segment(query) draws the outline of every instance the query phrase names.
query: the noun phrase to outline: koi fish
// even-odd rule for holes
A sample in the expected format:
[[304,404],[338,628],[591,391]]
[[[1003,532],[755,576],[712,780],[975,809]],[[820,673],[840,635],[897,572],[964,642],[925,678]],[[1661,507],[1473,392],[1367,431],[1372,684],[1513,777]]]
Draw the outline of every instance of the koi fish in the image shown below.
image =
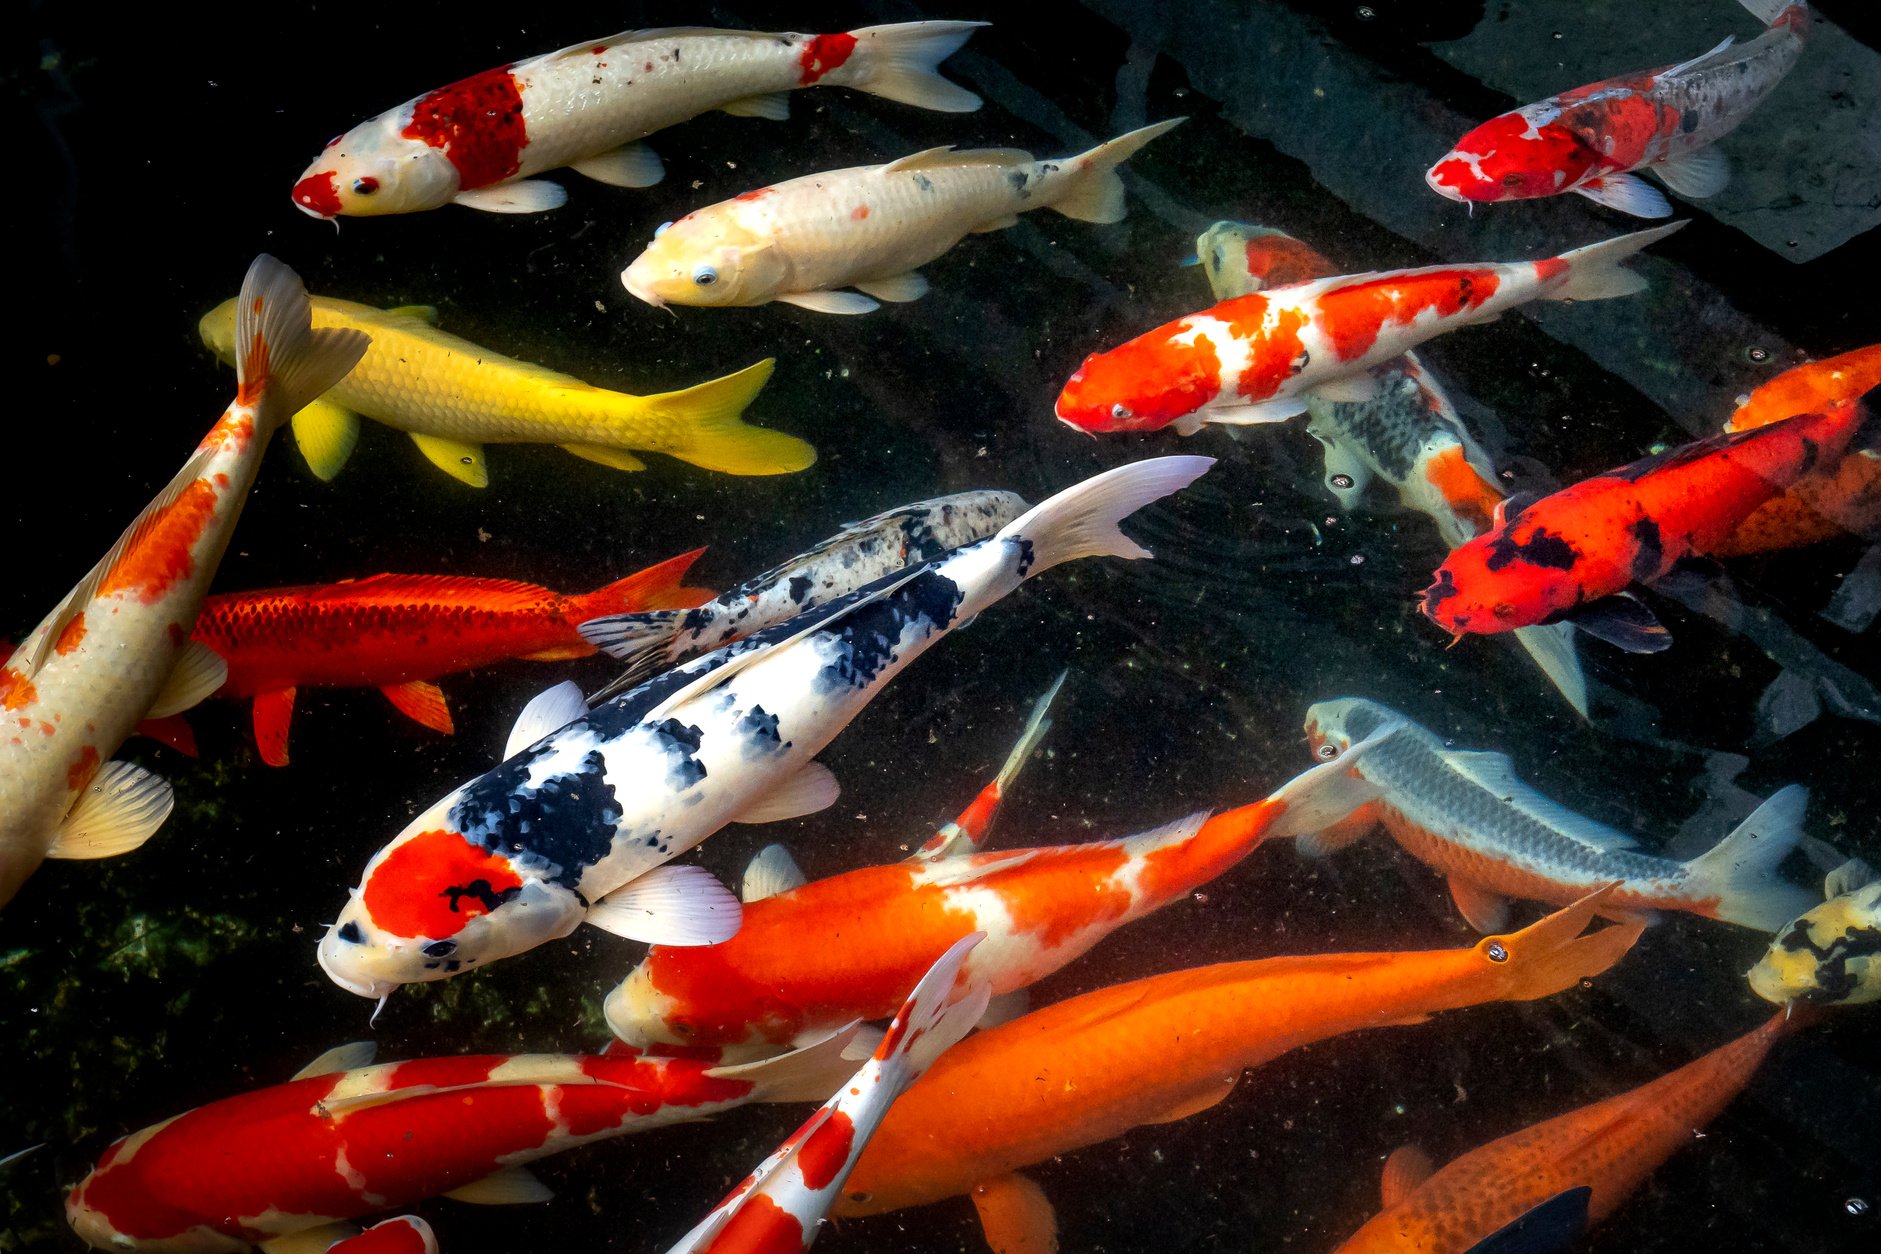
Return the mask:
[[1696,441],[1593,477],[1528,504],[1506,503],[1491,530],[1455,549],[1440,566],[1422,599],[1425,614],[1455,637],[1565,620],[1629,652],[1657,652],[1671,646],[1668,632],[1642,603],[1624,592],[1633,584],[1650,585],[1687,559],[1705,557],[1720,548],[1751,513],[1813,467],[1835,461],[1861,434],[1869,418],[1860,405],[1847,404],[1754,430],[1727,433]]
[[1393,1153],[1384,1165],[1383,1210],[1338,1248],[1337,1254],[1464,1254],[1483,1238],[1569,1189],[1588,1188],[1586,1220],[1597,1223],[1612,1213],[1673,1153],[1690,1143],[1740,1093],[1786,1028],[1786,1015],[1777,1015],[1756,1029],[1653,1082],[1534,1125],[1470,1151],[1438,1171],[1423,1152],[1408,1146]]
[[304,686],[376,686],[404,715],[447,736],[455,729],[443,694],[431,679],[515,657],[549,662],[584,657],[596,651],[577,632],[583,621],[626,608],[698,605],[710,595],[707,590],[682,586],[682,578],[704,549],[683,554],[584,595],[564,595],[536,585],[504,580],[387,574],[323,585],[279,588],[209,597],[198,619],[193,637],[223,660],[228,675],[217,694],[229,698],[253,697],[253,729],[263,761],[278,768],[288,762],[288,735],[297,691]]
[[455,1055],[370,1066],[371,1043],[339,1046],[284,1084],[218,1100],[117,1140],[66,1198],[66,1215],[77,1235],[95,1249],[196,1254],[233,1251],[439,1196],[483,1204],[545,1201],[551,1194],[522,1164],[592,1142],[708,1117],[754,1102],[821,1101],[855,1069],[842,1056],[853,1030],[791,1054],[751,1064],[722,1066],[707,1058],[649,1057],[627,1049],[605,1055]]
[[748,306],[780,301],[822,313],[856,315],[876,310],[880,303],[918,300],[929,288],[916,268],[944,254],[967,235],[1011,227],[1022,212],[1049,207],[1072,219],[1113,224],[1125,215],[1124,189],[1115,167],[1183,119],[1173,119],[1127,133],[1076,157],[1040,161],[1017,149],[958,150],[950,146],[925,150],[886,164],[822,172],[753,190],[661,226],[652,241],[621,273],[628,292],[651,305]]
[[945,1053],[891,1109],[845,1186],[836,1216],[874,1215],[961,1195],[971,1195],[993,1250],[1055,1249],[1055,1217],[1048,1199],[1019,1169],[1123,1134],[1136,1127],[1194,1116],[1226,1099],[1243,1072],[1308,1043],[1368,1028],[1421,1022],[1434,1013],[1492,1002],[1541,999],[1604,971],[1626,953],[1643,929],[1640,920],[1580,935],[1604,905],[1604,891],[1519,931],[1456,950],[1284,957],[1183,970],[1106,988],[1060,1002],[969,1037]]
[[[792,473],[815,463],[815,448],[794,436],[744,423],[742,414],[771,376],[774,360],[768,358],[736,373],[679,391],[642,396],[610,391],[540,366],[512,359],[437,329],[435,308],[412,306],[383,310],[332,298],[315,297],[312,304],[315,327],[354,328],[370,333],[373,347],[332,393],[293,416],[295,440],[315,477],[330,481],[346,463],[358,440],[361,415],[405,432],[430,463],[469,486],[484,488],[489,482],[485,444],[554,444],[586,460],[628,472],[646,468],[628,449],[662,453],[703,468],[741,476]],[[203,317],[198,328],[204,344],[225,361],[233,360],[233,302],[226,302]]]
[[[1323,447],[1326,488],[1346,511],[1358,506],[1375,476],[1394,487],[1402,505],[1430,517],[1450,549],[1489,529],[1504,497],[1491,460],[1463,423],[1446,393],[1413,352],[1374,368],[1379,391],[1372,400],[1352,403],[1307,396],[1308,431]],[[1269,285],[1309,281],[1338,273],[1330,261],[1283,231],[1220,221],[1197,239],[1197,253],[1218,302],[1258,291]],[[1587,717],[1587,686],[1567,623],[1521,627],[1514,637],[1577,713]]]
[[[1308,770],[1265,799],[1213,817],[1203,812],[1124,839],[986,853],[918,852],[902,863],[861,869],[804,885],[800,874],[771,879],[761,900],[747,900],[741,931],[720,945],[691,948],[656,947],[604,1002],[609,1025],[626,1042],[770,1047],[820,1035],[824,1024],[879,1018],[890,1011],[937,955],[970,931],[987,935],[964,967],[967,978],[986,982],[998,998],[1017,993],[1067,965],[1119,928],[1177,901],[1240,863],[1269,836],[1304,836],[1333,824],[1379,794],[1353,771],[1372,745],[1355,746],[1356,759]],[[956,827],[971,849],[991,817],[978,798]],[[1030,727],[1001,776],[1008,776],[1036,740]],[[813,948],[791,942],[802,935],[824,938]]]
[[1210,459],[1187,457],[1140,461],[1090,478],[1026,512],[989,539],[707,655],[588,712],[582,702],[531,704],[502,765],[455,790],[419,815],[368,863],[359,886],[319,945],[319,962],[336,984],[360,995],[383,998],[401,983],[441,979],[571,933],[584,921],[654,943],[714,943],[737,932],[737,900],[700,868],[662,866],[731,822],[765,822],[814,812],[834,802],[838,789],[832,773],[813,760],[897,673],[939,639],[1043,570],[1085,556],[1148,557],[1116,524],[1134,511],[1187,485],[1209,469]]
[[348,371],[367,345],[359,332],[310,331],[307,299],[295,273],[266,255],[250,266],[239,297],[235,342],[241,344],[237,396],[168,485],[145,508],[109,551],[0,666],[0,906],[9,900],[45,858],[102,858],[135,850],[157,830],[174,805],[169,784],[139,767],[110,759],[141,720],[165,718],[198,702],[223,683],[223,667],[212,652],[190,644],[190,633],[274,430]]
[[1605,240],[1543,261],[1450,266],[1339,276],[1243,295],[1151,330],[1114,349],[1090,355],[1068,381],[1055,404],[1059,420],[1085,433],[1158,430],[1170,426],[1189,436],[1206,423],[1248,424],[1283,421],[1306,410],[1309,392],[1334,401],[1370,401],[1378,394],[1371,370],[1445,331],[1487,320],[1531,300],[1603,300],[1642,291],[1647,282],[1618,263],[1683,226],[1679,223]]
[[408,1215],[385,1220],[356,1235],[344,1238],[328,1247],[325,1254],[439,1254],[439,1247],[430,1225],[422,1217]]
[[1825,900],[1781,927],[1767,951],[1747,976],[1752,990],[1767,1001],[1786,1006],[1798,1002],[1819,1005],[1854,1004],[1881,1000],[1881,879],[1865,863],[1851,861],[1831,874],[1825,885]]
[[1789,72],[1801,54],[1809,24],[1807,4],[1788,0],[1739,0],[1768,27],[1761,36],[1740,47],[1732,36],[1698,58],[1590,84],[1495,117],[1471,131],[1426,173],[1426,182],[1441,196],[1467,204],[1538,198],[1573,192],[1614,210],[1644,218],[1668,217],[1673,209],[1662,194],[1630,171],[1645,169],[1683,197],[1702,200],[1720,193],[1731,177],[1727,156],[1710,146],[1741,123]]
[[888,510],[859,522],[848,523],[835,535],[794,558],[736,586],[708,602],[692,608],[615,614],[594,618],[579,627],[584,639],[628,665],[620,677],[596,694],[596,700],[612,696],[677,663],[786,620],[903,569],[937,559],[954,548],[984,539],[1028,509],[1024,500],[1011,492],[979,490],[926,500]]
[[[1804,546],[1849,533],[1872,536],[1881,534],[1881,453],[1873,448],[1850,449],[1837,461],[1808,470],[1779,495],[1759,506],[1709,555],[1715,557],[1739,556]],[[1853,403],[1881,384],[1881,344],[1792,368],[1762,385],[1745,398],[1726,427],[1727,431],[1752,430],[1799,414],[1819,412],[1840,404]]]
[[1379,823],[1407,852],[1447,877],[1452,896],[1465,919],[1481,933],[1506,927],[1510,897],[1561,903],[1574,900],[1596,885],[1612,885],[1607,904],[1619,910],[1680,910],[1766,932],[1773,931],[1808,905],[1807,891],[1776,877],[1776,867],[1799,841],[1808,792],[1795,784],[1778,791],[1713,848],[1686,863],[1638,852],[1633,837],[1572,812],[1515,777],[1511,760],[1503,754],[1448,749],[1439,736],[1372,700],[1349,698],[1316,703],[1308,711],[1305,731],[1322,762],[1339,762],[1349,746],[1370,738],[1384,725],[1397,727],[1354,768],[1382,793],[1346,825],[1302,839],[1297,847],[1309,856],[1323,856],[1357,840]]
[[361,123],[328,143],[293,186],[292,201],[315,219],[416,212],[453,202],[493,213],[533,213],[565,204],[566,190],[534,175],[564,167],[609,186],[643,188],[663,179],[662,163],[640,139],[710,111],[783,121],[789,114],[788,92],[810,86],[843,86],[923,108],[955,113],[976,110],[980,97],[940,77],[935,68],[985,22],[927,21],[869,27],[833,34],[772,33],[685,27],[632,31],[588,41],[459,80]]
[[970,1031],[988,1005],[988,991],[984,983],[967,985],[961,998],[949,1002],[966,955],[982,937],[975,933],[959,940],[920,979],[865,1065],[702,1221],[669,1250],[667,1254],[788,1254],[808,1250],[818,1234],[824,1217],[891,1105],[938,1057]]

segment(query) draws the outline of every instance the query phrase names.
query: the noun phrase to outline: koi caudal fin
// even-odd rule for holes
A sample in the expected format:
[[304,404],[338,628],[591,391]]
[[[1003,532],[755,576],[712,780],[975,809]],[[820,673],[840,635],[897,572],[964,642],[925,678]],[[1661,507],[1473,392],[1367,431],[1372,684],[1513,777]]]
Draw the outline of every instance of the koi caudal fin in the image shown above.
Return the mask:
[[963,45],[975,30],[990,23],[975,21],[934,21],[899,23],[860,28],[847,33],[854,42],[845,62],[824,75],[822,83],[844,86],[917,107],[946,112],[970,112],[981,108],[981,97],[940,76],[937,66]]
[[816,461],[815,447],[793,436],[744,423],[741,415],[771,377],[776,359],[768,358],[739,372],[683,390],[637,398],[636,416],[657,415],[679,424],[680,430],[672,446],[661,450],[702,468],[738,475],[775,475],[803,470]]
[[571,597],[566,619],[575,626],[600,617],[644,610],[683,610],[702,604],[714,595],[710,590],[684,586],[683,581],[690,568],[706,550],[702,547],[666,560],[618,580],[587,594]]
[[1075,219],[1102,224],[1118,222],[1125,216],[1125,190],[1116,168],[1151,141],[1166,133],[1185,119],[1175,118],[1130,131],[1061,164],[1075,172],[1068,191],[1052,205],[1058,212]]
[[[1511,935],[1483,937],[1474,950],[1496,966],[1505,985],[1500,1000],[1533,1000],[1552,995],[1607,970],[1629,951],[1646,926],[1645,917],[1624,915],[1605,903],[1616,887],[1609,885]],[[1602,912],[1611,915],[1619,914],[1624,920],[1583,936],[1583,930]]]
[[1058,493],[1003,527],[994,540],[1016,542],[1029,548],[1028,560],[1021,566],[1021,577],[1029,577],[1067,561],[1090,556],[1113,556],[1128,559],[1149,558],[1152,554],[1120,531],[1118,523],[1140,508],[1190,485],[1208,471],[1215,459],[1201,456],[1177,455],[1139,461],[1099,474]]
[[367,350],[371,338],[358,330],[312,329],[310,301],[298,274],[274,258],[263,253],[251,264],[237,299],[235,337],[238,383],[237,404],[256,406],[258,431],[271,433],[345,377]]
[[1644,277],[1622,267],[1621,263],[1650,245],[1683,228],[1687,223],[1680,222],[1619,236],[1561,254],[1557,260],[1568,267],[1568,277],[1564,284],[1550,293],[1547,299],[1566,301],[1598,300],[1626,296],[1645,290],[1648,284]]
[[1776,867],[1799,843],[1809,793],[1802,786],[1792,784],[1772,795],[1712,849],[1686,863],[1691,896],[1701,902],[1717,902],[1707,913],[1718,919],[1764,932],[1774,932],[1818,902],[1818,897],[1801,887],[1776,877]]

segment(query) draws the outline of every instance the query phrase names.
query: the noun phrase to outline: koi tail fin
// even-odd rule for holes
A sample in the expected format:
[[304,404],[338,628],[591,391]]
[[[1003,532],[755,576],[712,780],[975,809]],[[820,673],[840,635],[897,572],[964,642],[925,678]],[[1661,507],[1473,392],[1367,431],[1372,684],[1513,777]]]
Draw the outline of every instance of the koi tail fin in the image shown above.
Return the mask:
[[371,342],[369,336],[357,330],[312,329],[310,300],[297,273],[265,253],[251,263],[237,300],[235,341],[238,379],[237,403],[257,407],[259,433],[270,434],[344,378],[357,363]]
[[920,21],[865,27],[847,33],[856,41],[848,60],[822,77],[824,83],[850,87],[905,104],[942,112],[970,112],[981,108],[981,97],[939,75],[937,66],[965,43],[975,30],[990,23],[974,21]]
[[858,1025],[852,1024],[811,1044],[781,1055],[753,1062],[715,1067],[704,1073],[711,1078],[744,1081],[754,1085],[753,1101],[768,1102],[820,1101],[826,1099],[852,1077],[855,1070],[854,1060],[845,1056],[845,1051],[857,1033]]
[[1126,133],[1061,164],[1071,175],[1066,193],[1051,206],[1061,213],[1075,219],[1103,224],[1121,221],[1126,213],[1124,188],[1116,168],[1151,141],[1166,133],[1185,119],[1173,118]]
[[1576,713],[1585,721],[1588,716],[1588,695],[1586,678],[1576,651],[1572,625],[1564,622],[1518,628],[1512,633],[1516,642],[1530,657]]
[[684,586],[683,578],[706,549],[702,547],[666,560],[618,580],[592,592],[569,598],[570,605],[564,617],[579,629],[590,621],[646,609],[683,610],[702,604],[714,595],[709,590]]
[[679,391],[636,398],[636,418],[657,415],[677,424],[680,431],[672,446],[658,450],[703,468],[736,475],[772,475],[801,471],[816,462],[815,447],[796,437],[745,423],[741,415],[771,377],[776,359],[768,358],[738,372]]
[[957,817],[940,828],[911,855],[911,860],[937,859],[963,855],[979,851],[1006,792],[1053,725],[1047,711],[1070,673],[1062,670],[1051,687],[1038,699],[1022,732],[995,777]]
[[[1474,950],[1487,963],[1495,964],[1505,984],[1500,1000],[1533,1000],[1548,996],[1607,970],[1629,950],[1647,925],[1644,917],[1617,912],[1605,903],[1616,886],[1609,885],[1513,934],[1483,938]],[[1622,921],[1583,936],[1585,927],[1599,914],[1621,914]]]
[[1567,281],[1548,295],[1546,299],[1565,301],[1584,301],[1614,298],[1634,294],[1647,289],[1648,283],[1644,277],[1620,264],[1648,246],[1683,228],[1687,223],[1682,221],[1616,237],[1561,254],[1557,260],[1568,265]]
[[1076,558],[1112,556],[1128,559],[1149,558],[1152,554],[1120,531],[1119,523],[1140,508],[1188,486],[1207,472],[1215,460],[1204,456],[1178,455],[1142,460],[1096,475],[1060,492],[1031,509],[1001,529],[993,539],[1020,544],[1026,551],[1019,570],[1022,579]]
[[619,693],[637,685],[674,661],[669,647],[682,626],[685,610],[659,610],[643,612],[615,614],[588,620],[579,624],[577,630],[584,640],[606,654],[627,663],[626,669],[595,696],[597,700]]
[[1356,763],[1406,724],[1395,719],[1380,726],[1334,760],[1320,763],[1295,777],[1259,805],[1280,807],[1265,835],[1272,838],[1302,838],[1302,852],[1314,857],[1324,852],[1313,837],[1347,819],[1381,795],[1382,789],[1354,769]]
[[1802,786],[1792,784],[1772,795],[1715,847],[1685,864],[1692,896],[1701,901],[1715,900],[1714,918],[1765,932],[1774,932],[1819,902],[1808,890],[1776,877],[1776,867],[1799,843],[1809,793]]
[[1804,12],[1800,24],[1805,31],[1807,27],[1806,5],[1798,0],[1739,0],[1743,7],[1767,27],[1774,25],[1787,13],[1793,9]]

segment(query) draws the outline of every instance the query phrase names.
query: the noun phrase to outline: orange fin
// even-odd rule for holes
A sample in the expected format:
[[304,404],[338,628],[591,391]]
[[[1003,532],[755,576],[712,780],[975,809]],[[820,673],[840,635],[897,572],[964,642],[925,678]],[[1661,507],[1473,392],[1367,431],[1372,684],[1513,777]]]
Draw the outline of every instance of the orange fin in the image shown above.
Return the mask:
[[708,590],[684,587],[682,579],[706,549],[700,548],[666,560],[609,584],[588,594],[568,597],[572,609],[565,617],[572,625],[603,616],[649,610],[693,608],[711,599],[714,594]]
[[135,729],[135,733],[155,740],[191,758],[200,758],[199,748],[192,729],[186,720],[178,713],[163,718],[143,720]]
[[1239,1072],[1223,1078],[1212,1079],[1202,1091],[1185,1095],[1166,1110],[1145,1122],[1158,1124],[1176,1122],[1208,1110],[1225,1099],[1233,1090],[1239,1078]]
[[520,655],[521,660],[544,661],[557,661],[572,660],[591,656],[597,651],[594,646],[583,643],[559,646]]
[[1016,1173],[993,1178],[974,1187],[971,1195],[981,1222],[985,1239],[994,1254],[1056,1254],[1058,1247],[1056,1214],[1052,1205],[1034,1181]]
[[1434,1164],[1427,1153],[1416,1145],[1404,1145],[1387,1157],[1381,1180],[1382,1206],[1387,1208],[1397,1204],[1416,1190],[1435,1172]]
[[1501,931],[1509,922],[1510,904],[1507,899],[1482,886],[1453,874],[1447,881],[1454,902],[1466,921],[1479,933],[1491,934]]
[[410,681],[406,683],[382,687],[381,691],[401,713],[427,727],[447,735],[454,734],[454,726],[444,695],[435,684],[424,681]]
[[258,749],[265,764],[276,767],[286,766],[289,760],[288,743],[292,712],[297,690],[291,687],[256,694],[253,704],[253,726]]

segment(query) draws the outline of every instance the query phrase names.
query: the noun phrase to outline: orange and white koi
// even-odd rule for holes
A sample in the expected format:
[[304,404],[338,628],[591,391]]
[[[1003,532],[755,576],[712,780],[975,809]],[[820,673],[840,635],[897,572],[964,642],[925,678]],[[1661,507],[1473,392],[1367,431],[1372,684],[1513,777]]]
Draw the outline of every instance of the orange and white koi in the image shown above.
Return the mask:
[[819,312],[854,315],[879,309],[879,301],[903,302],[918,299],[929,287],[915,269],[947,252],[965,236],[1015,226],[1018,214],[1047,206],[1075,219],[1097,223],[1119,222],[1125,214],[1124,189],[1115,168],[1183,119],[1173,119],[1130,132],[1078,156],[1040,161],[1017,149],[958,150],[948,147],[925,150],[889,163],[817,173],[740,194],[660,227],[647,247],[621,273],[627,291],[651,305],[748,306],[781,301]]
[[346,373],[367,347],[366,337],[355,332],[312,331],[307,297],[294,272],[265,255],[250,267],[240,295],[237,341],[242,347],[236,398],[174,477],[84,579],[46,616],[0,669],[0,904],[7,902],[45,858],[97,858],[128,852],[150,838],[174,804],[168,783],[136,766],[110,759],[141,720],[168,716],[199,701],[222,684],[226,670],[212,651],[190,644],[190,633],[273,432]]
[[66,1199],[66,1216],[80,1238],[96,1249],[185,1254],[243,1251],[280,1237],[331,1229],[350,1235],[343,1222],[443,1195],[483,1203],[543,1201],[551,1194],[522,1164],[588,1143],[709,1117],[749,1103],[823,1100],[855,1070],[842,1055],[853,1030],[794,1053],[756,1063],[724,1067],[707,1057],[653,1057],[622,1049],[603,1055],[470,1055],[370,1065],[371,1044],[341,1046],[323,1055],[290,1082],[215,1101],[115,1141]]
[[1208,423],[1246,424],[1283,421],[1306,410],[1309,393],[1333,400],[1366,401],[1378,394],[1372,369],[1449,330],[1492,319],[1507,310],[1535,300],[1597,300],[1643,291],[1646,281],[1619,263],[1684,225],[1672,224],[1607,240],[1540,261],[1459,265],[1331,277],[1241,296],[1151,330],[1116,348],[1089,356],[1067,382],[1055,405],[1058,419],[1085,433],[1174,429],[1189,436]]
[[[770,872],[767,887],[779,891],[748,902],[739,934],[711,947],[657,947],[605,1000],[606,1016],[617,1036],[631,1044],[691,1044],[771,1047],[820,1035],[825,1027],[888,1014],[936,956],[971,931],[988,936],[966,962],[966,978],[988,982],[996,997],[1017,993],[1074,961],[1114,931],[1189,894],[1240,863],[1269,836],[1304,836],[1340,821],[1378,792],[1354,773],[1370,746],[1360,745],[1351,761],[1309,770],[1264,800],[1212,817],[1203,812],[1125,839],[985,853],[952,853],[958,842],[971,848],[991,814],[984,794],[960,818],[938,857],[921,850],[904,862],[856,870],[812,883]],[[1030,728],[1001,775],[1009,777],[1035,740]],[[816,947],[793,942],[804,935],[824,938]]]
[[[1795,784],[1776,792],[1716,846],[1686,863],[1638,852],[1633,837],[1578,815],[1517,778],[1509,758],[1499,753],[1453,750],[1430,731],[1377,702],[1348,698],[1317,703],[1307,711],[1306,731],[1317,758],[1336,764],[1353,744],[1369,742],[1372,748],[1353,768],[1382,794],[1342,826],[1301,839],[1300,852],[1316,857],[1346,846],[1380,823],[1405,850],[1446,877],[1460,913],[1479,931],[1492,932],[1506,926],[1510,897],[1557,903],[1572,901],[1596,886],[1611,885],[1608,906],[1624,910],[1680,910],[1766,932],[1775,930],[1810,904],[1809,892],[1776,876],[1777,865],[1800,842],[1808,792]],[[1379,740],[1375,733],[1387,725],[1396,729]]]
[[804,86],[845,86],[915,106],[949,112],[973,111],[981,99],[938,75],[936,65],[961,46],[983,22],[927,21],[876,26],[835,34],[774,33],[685,27],[631,31],[585,42],[459,80],[372,118],[333,139],[296,182],[291,195],[296,207],[315,218],[406,213],[457,203],[492,212],[527,213],[556,208],[567,200],[561,185],[531,177],[564,166],[611,187],[648,187],[664,177],[660,160],[640,139],[709,111],[782,120],[788,116],[788,93]]
[[891,1105],[938,1057],[970,1031],[987,1006],[989,989],[982,983],[968,985],[957,999],[951,999],[964,958],[982,937],[975,933],[954,944],[918,982],[864,1067],[672,1249],[667,1254],[800,1254],[814,1243],[825,1216]]
[[1740,47],[1731,36],[1705,54],[1682,63],[1589,84],[1493,118],[1468,133],[1426,173],[1426,182],[1441,196],[1467,204],[1547,197],[1572,192],[1621,212],[1648,218],[1668,216],[1673,210],[1663,195],[1630,171],[1648,170],[1681,196],[1700,200],[1718,194],[1730,179],[1727,158],[1712,145],[1742,122],[1794,66],[1802,51],[1810,19],[1807,5],[1799,0],[1739,0],[1769,28],[1759,37]]
[[1737,1097],[1786,1030],[1787,1016],[1779,1014],[1745,1035],[1648,1084],[1528,1127],[1468,1152],[1438,1171],[1423,1152],[1408,1146],[1392,1154],[1384,1166],[1383,1209],[1337,1249],[1337,1254],[1467,1254],[1482,1240],[1566,1191],[1588,1188],[1586,1220],[1595,1224],[1616,1210],[1667,1158],[1702,1135],[1702,1129]]
[[852,1173],[834,1215],[874,1215],[957,1196],[971,1196],[995,1251],[1055,1249],[1055,1216],[1044,1194],[1019,1169],[1122,1135],[1135,1127],[1193,1116],[1227,1099],[1242,1073],[1305,1044],[1372,1027],[1420,1023],[1433,1013],[1493,1002],[1544,998],[1606,970],[1629,950],[1644,926],[1638,920],[1581,935],[1604,904],[1599,892],[1522,930],[1457,950],[1323,955],[1220,964],[1132,981],[1065,1000],[967,1038],[941,1056],[892,1108]]

